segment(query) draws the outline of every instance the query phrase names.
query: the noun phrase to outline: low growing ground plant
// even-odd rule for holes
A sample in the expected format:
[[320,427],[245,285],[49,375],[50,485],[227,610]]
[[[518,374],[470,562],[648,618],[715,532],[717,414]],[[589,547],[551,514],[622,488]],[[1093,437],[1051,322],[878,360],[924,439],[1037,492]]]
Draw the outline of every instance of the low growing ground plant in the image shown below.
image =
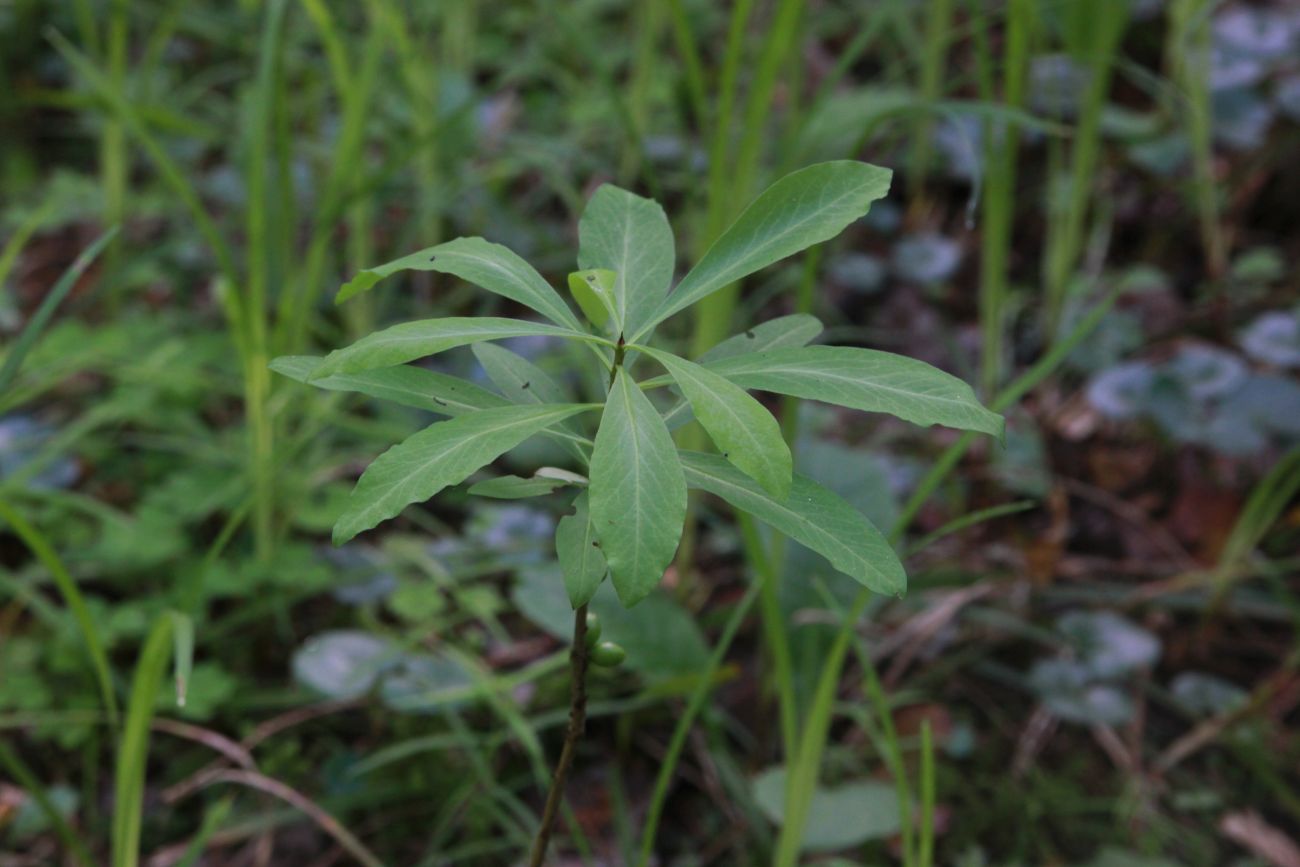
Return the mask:
[[[606,577],[624,605],[634,606],[656,588],[677,551],[687,513],[688,489],[709,492],[821,555],[872,592],[903,594],[906,572],[885,536],[839,496],[793,470],[791,453],[776,419],[749,391],[764,391],[896,416],[907,421],[1001,435],[1003,419],[982,406],[966,383],[914,358],[861,348],[809,344],[822,329],[811,315],[786,316],[725,340],[691,361],[653,344],[654,331],[663,321],[759,269],[837,235],[889,191],[891,171],[853,160],[815,164],[779,179],[748,206],[671,292],[676,259],[673,233],[659,204],[608,184],[594,193],[579,223],[578,271],[568,276],[568,288],[586,323],[551,285],[513,251],[480,238],[459,238],[360,273],[339,291],[339,302],[354,297],[399,270],[448,273],[535,310],[550,323],[491,317],[451,318],[410,322],[379,331],[324,357],[284,357],[271,366],[283,375],[326,389],[358,392],[447,416],[381,454],[362,474],[332,532],[338,545],[461,482],[531,437],[542,434],[560,441],[572,456],[574,469],[544,468],[531,478],[503,476],[474,484],[469,493],[517,499],[572,489],[572,511],[556,525],[556,553],[574,613],[570,720],[530,862],[542,863],[585,716],[588,664],[618,665],[622,648],[600,640],[600,626],[586,606]],[[579,402],[537,365],[490,342],[530,335],[585,344],[601,392]],[[471,345],[498,392],[409,363],[463,345]],[[670,431],[694,417],[717,448],[716,454],[678,449]],[[637,379],[637,366],[652,373]]]

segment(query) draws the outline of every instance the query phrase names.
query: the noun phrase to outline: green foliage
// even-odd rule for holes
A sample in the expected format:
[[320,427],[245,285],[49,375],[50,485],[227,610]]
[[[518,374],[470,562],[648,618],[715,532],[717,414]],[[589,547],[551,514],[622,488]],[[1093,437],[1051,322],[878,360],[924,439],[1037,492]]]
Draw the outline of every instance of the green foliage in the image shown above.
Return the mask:
[[391,448],[373,462],[360,479],[334,529],[334,542],[339,544],[397,514],[409,504],[429,499],[448,486],[462,482],[474,472],[536,433],[591,406],[559,404],[532,406],[510,406],[483,410],[431,426]]
[[[672,281],[675,259],[674,239],[666,215],[658,203],[638,196],[607,183],[596,190],[588,203],[579,223],[579,268],[600,270],[613,276],[612,295],[612,314],[619,333],[634,334],[645,324],[666,295]],[[575,297],[581,305],[581,296],[575,292]]]
[[[549,494],[567,482],[589,482],[556,527],[556,550],[572,607],[588,603],[607,574],[623,605],[633,606],[653,592],[677,551],[686,518],[688,486],[708,491],[827,558],[833,566],[875,592],[901,595],[907,583],[902,565],[884,535],[848,503],[808,478],[794,474],[791,453],[776,419],[748,390],[766,391],[895,416],[922,425],[938,424],[1001,436],[1002,418],[982,407],[966,383],[915,359],[854,347],[805,346],[822,328],[809,314],[783,317],[721,342],[694,362],[640,342],[658,323],[758,269],[838,234],[888,191],[890,172],[867,164],[840,160],[811,166],[781,178],[744,210],[670,294],[675,248],[666,218],[658,204],[607,184],[596,191],[580,221],[579,271],[569,276],[569,290],[598,335],[584,330],[560,297],[528,264],[505,248],[479,239],[458,239],[363,272],[340,290],[339,301],[355,296],[390,274],[406,269],[446,271],[538,311],[557,325],[502,318],[451,318],[407,323],[376,332],[322,359],[278,358],[272,368],[296,380],[329,389],[356,391],[454,417],[413,435],[380,456],[363,474],[333,529],[339,544],[468,477],[535,434],[560,435],[584,476],[492,479],[470,487],[469,493],[507,499]],[[547,337],[586,342],[594,351],[590,362],[609,385],[596,404],[578,404],[537,364],[489,341],[520,337]],[[674,384],[722,457],[677,449],[666,423],[683,409],[659,410],[648,392]],[[404,364],[470,343],[501,397],[463,380]],[[635,355],[649,356],[668,375],[636,382],[630,370]],[[575,417],[590,409],[602,409],[593,442],[582,435]]]

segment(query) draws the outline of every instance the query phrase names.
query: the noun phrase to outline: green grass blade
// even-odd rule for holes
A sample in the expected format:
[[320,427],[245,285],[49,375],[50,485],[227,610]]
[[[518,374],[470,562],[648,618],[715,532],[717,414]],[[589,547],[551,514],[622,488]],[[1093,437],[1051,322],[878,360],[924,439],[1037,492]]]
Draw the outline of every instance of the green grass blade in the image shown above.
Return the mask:
[[85,844],[65,819],[51,800],[40,781],[3,740],[0,740],[0,764],[33,800],[52,828],[67,852],[81,867],[94,867],[94,860]]
[[774,867],[794,867],[798,863],[803,834],[817,785],[821,763],[828,737],[840,672],[854,633],[854,626],[861,617],[870,598],[870,591],[863,591],[857,598],[826,657],[806,718],[796,754],[787,759],[786,811],[778,839]]
[[8,524],[34,555],[50,573],[64,600],[76,620],[88,652],[107,714],[112,724],[117,725],[119,711],[112,683],[111,671],[104,647],[83,597],[75,582],[46,537],[30,524],[7,502],[0,500],[0,519]]
[[99,236],[91,245],[81,252],[70,266],[64,272],[44,299],[6,355],[4,363],[0,370],[0,396],[5,393],[17,375],[25,357],[35,344],[57,308],[71,291],[80,277],[95,260],[118,232],[118,227],[112,227]]
[[197,867],[208,843],[224,822],[233,807],[234,800],[229,796],[217,802],[206,811],[199,828],[187,846],[180,860],[176,862],[175,867]]
[[112,829],[112,867],[138,867],[143,817],[143,802],[151,723],[154,715],[155,703],[173,647],[175,617],[166,615],[157,619],[146,639],[137,663],[117,756],[115,775],[115,796]]
[[[811,707],[805,719],[797,755],[789,763],[794,769],[787,782],[787,814],[778,843],[777,866],[792,867],[797,861],[799,845],[829,732],[834,697],[845,655],[853,635],[853,629],[870,599],[870,591],[863,590],[855,601],[849,615],[844,620],[824,664]],[[1071,332],[1030,368],[1000,392],[990,405],[998,413],[1011,406],[1054,371],[1082,340],[1094,331],[1117,298],[1119,293],[1113,291],[1094,307]],[[918,485],[917,489],[901,511],[890,533],[892,539],[898,539],[922,506],[975,440],[976,434],[967,432],[949,448]]]
[[237,285],[239,280],[234,258],[223,237],[207,211],[185,172],[180,169],[150,132],[131,104],[123,94],[114,90],[110,82],[102,72],[59,33],[51,29],[46,32],[47,37],[79,77],[83,79],[103,102],[112,115],[123,122],[124,127],[146,152],[165,182],[189,210],[201,234],[217,259],[221,272],[231,285]]
[[659,761],[659,771],[643,828],[637,867],[649,867],[659,823],[680,755],[693,725],[713,687],[730,645],[759,593],[760,583],[755,582],[736,605],[726,623],[705,667],[699,674],[698,682],[678,720],[663,756]]

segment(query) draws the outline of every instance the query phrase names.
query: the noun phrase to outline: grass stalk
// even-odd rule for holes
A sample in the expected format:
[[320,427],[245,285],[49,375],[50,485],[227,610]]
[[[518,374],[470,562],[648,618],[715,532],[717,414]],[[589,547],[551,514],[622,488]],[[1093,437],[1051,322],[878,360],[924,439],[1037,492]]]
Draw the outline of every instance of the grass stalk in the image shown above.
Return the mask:
[[1166,66],[1169,76],[1183,96],[1183,104],[1176,107],[1176,113],[1185,116],[1193,160],[1193,187],[1206,269],[1212,280],[1222,277],[1227,269],[1227,244],[1219,216],[1219,204],[1213,161],[1213,123],[1210,84],[1211,14],[1215,4],[1209,0],[1175,0],[1169,6],[1169,38],[1166,49]]
[[272,354],[268,322],[268,289],[278,270],[276,258],[285,253],[272,244],[278,209],[268,170],[272,163],[276,97],[285,20],[288,6],[286,0],[271,0],[264,21],[259,52],[259,67],[248,107],[250,118],[245,171],[248,193],[245,219],[248,250],[240,328],[243,336],[244,354],[245,410],[248,429],[249,467],[254,498],[252,525],[256,555],[265,562],[273,553],[275,532],[275,470],[273,418],[270,410],[271,374],[268,367]]
[[631,68],[626,88],[626,108],[631,134],[626,141],[620,163],[619,175],[624,185],[632,185],[642,162],[644,141],[650,127],[649,104],[651,87],[658,73],[659,57],[656,50],[663,29],[664,5],[660,0],[640,0],[632,17],[634,49]]
[[[953,28],[953,0],[930,0],[923,5],[925,13],[917,88],[919,100],[926,105],[933,105],[943,94],[944,74]],[[908,164],[909,191],[914,212],[924,201],[925,175],[931,162],[933,121],[929,112],[918,112],[911,129],[910,159]]]
[[[752,0],[739,0],[734,9],[724,62],[717,123],[710,152],[710,172],[705,230],[701,252],[719,236],[737,212],[738,204],[750,201],[757,180],[767,124],[771,116],[778,77],[796,43],[805,6],[804,0],[781,0],[761,45],[754,76],[745,101],[740,139],[734,146],[730,137],[735,101],[737,76],[744,51],[743,33],[752,8]],[[729,332],[738,297],[738,285],[732,285],[714,293],[697,305],[692,344],[692,354],[698,356],[724,338]]]
[[105,649],[86,602],[75,581],[47,538],[5,501],[0,500],[0,520],[6,523],[39,561],[49,572],[67,607],[76,621],[87,650],[105,709],[112,724],[117,725],[119,711],[112,681],[111,670]]
[[[126,131],[118,118],[110,116],[105,118],[100,145],[100,176],[104,199],[104,222],[106,226],[117,226],[123,223],[129,175],[129,155],[127,149]],[[126,87],[130,0],[113,0],[109,6],[105,60],[109,82],[114,91],[125,96]],[[116,270],[120,245],[113,243],[107,253],[106,264],[110,273]],[[111,301],[115,306],[121,303],[121,283],[116,283],[117,288],[111,293]]]
[[0,765],[26,793],[32,799],[55,833],[70,859],[82,867],[94,867],[94,860],[85,844],[63,816],[50,798],[44,787],[34,773],[4,741],[0,741]]
[[871,597],[870,591],[863,591],[855,600],[825,659],[795,752],[786,759],[787,772],[784,819],[778,836],[774,861],[775,867],[794,867],[798,863],[804,831],[817,785],[822,758],[828,738],[840,673],[854,633],[854,627],[861,617]]
[[747,591],[733,609],[686,705],[678,720],[662,758],[643,828],[637,863],[638,867],[649,867],[659,824],[680,756],[692,727],[711,691],[733,640],[754,602],[761,594],[763,585],[761,576]]
[[[984,123],[984,150],[985,170],[981,210],[979,309],[981,341],[980,386],[985,395],[995,394],[1004,374],[1006,359],[1004,343],[1009,286],[1019,138],[1017,126],[988,117]],[[1034,4],[1029,0],[1009,0],[1002,58],[1001,102],[1006,108],[1021,109],[1024,102]],[[994,53],[990,45],[983,4],[977,1],[971,7],[976,23],[975,44],[982,99],[992,103],[998,96],[994,78]]]
[[143,819],[143,806],[146,768],[155,703],[173,647],[176,617],[168,614],[157,619],[146,639],[137,663],[123,728],[116,756],[114,813],[112,824],[111,867],[138,867]]
[[1300,489],[1300,445],[1289,450],[1255,486],[1242,509],[1223,547],[1214,571],[1216,587],[1214,601],[1209,607],[1210,612],[1217,611],[1235,580],[1243,571],[1244,561],[1248,558]]
[[793,661],[784,612],[780,604],[779,591],[780,573],[778,563],[769,553],[768,548],[759,533],[756,523],[748,514],[740,513],[737,518],[746,558],[755,572],[760,589],[759,602],[763,628],[764,650],[772,667],[772,687],[777,695],[781,735],[785,755],[792,755],[797,746],[797,695],[795,689]]
[[[832,707],[846,652],[854,635],[854,630],[871,597],[870,591],[862,590],[853,603],[848,616],[843,619],[832,648],[825,658],[812,704],[803,721],[797,752],[786,764],[793,769],[787,776],[786,813],[778,843],[776,867],[792,867],[796,863],[829,732]],[[989,406],[996,411],[1004,411],[1044,380],[1096,328],[1115,302],[1118,293],[1112,291],[1089,312],[1066,337],[1055,344],[1052,349],[999,393]],[[897,544],[919,510],[953,469],[976,439],[976,434],[967,433],[946,450],[919,483],[890,530],[889,537]]]
[[[102,234],[77,256],[56,282],[10,347],[0,368],[0,395],[4,394],[15,380],[25,358],[40,337],[55,311],[75,286],[78,280],[111,242],[117,233],[117,227],[112,227]],[[7,269],[4,256],[0,254],[0,281]]]
[[[1064,184],[1049,183],[1048,222],[1044,264],[1046,335],[1054,334],[1059,324],[1070,282],[1082,255],[1101,148],[1102,118],[1121,40],[1128,22],[1128,0],[1068,0],[1064,7],[1063,33],[1067,55],[1088,74],[1088,81],[1079,104],[1075,130],[1068,147],[1068,156],[1060,157]],[[1067,147],[1054,142],[1053,151]]]

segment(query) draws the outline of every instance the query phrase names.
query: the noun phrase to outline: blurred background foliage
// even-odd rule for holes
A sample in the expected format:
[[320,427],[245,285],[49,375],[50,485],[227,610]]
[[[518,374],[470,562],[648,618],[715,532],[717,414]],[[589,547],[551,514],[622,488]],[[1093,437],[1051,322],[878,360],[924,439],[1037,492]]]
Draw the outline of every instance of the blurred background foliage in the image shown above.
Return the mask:
[[[560,503],[491,501],[454,492],[361,540],[332,549],[327,531],[365,459],[430,420],[430,414],[276,381],[269,358],[334,347],[383,323],[426,316],[516,313],[505,301],[430,272],[400,278],[339,309],[329,299],[353,272],[459,235],[482,235],[515,249],[557,285],[574,266],[577,219],[590,192],[608,180],[663,202],[688,265],[769,180],[812,161],[856,157],[896,169],[893,193],[845,236],[710,299],[696,318],[660,330],[684,352],[784,313],[813,313],[828,325],[824,339],[920,356],[969,380],[1011,420],[1005,447],[816,407],[778,406],[801,471],[831,486],[897,537],[913,578],[906,599],[871,599],[865,620],[839,632],[855,588],[811,553],[791,544],[764,563],[720,504],[702,500],[681,558],[660,592],[629,612],[603,592],[592,605],[629,655],[624,668],[599,674],[555,863],[697,865],[770,863],[1012,865],[1296,865],[1300,822],[1297,653],[1300,456],[1300,234],[1300,13],[1291,3],[1190,0],[776,0],[525,3],[283,0],[2,0],[0,13],[0,565],[0,865],[516,864],[528,846],[564,717],[569,610],[551,551]],[[838,634],[851,636],[812,770],[789,763],[772,710],[771,637],[785,633],[800,707],[813,707]],[[814,780],[808,824],[781,855],[786,773]],[[760,629],[746,587],[767,572],[779,578],[782,630]],[[665,786],[654,781],[689,697],[705,697]],[[508,346],[565,382],[564,348],[519,340]],[[567,456],[539,440],[501,466],[523,475]],[[471,353],[440,355],[438,368],[490,385]],[[59,279],[109,226],[97,257]],[[184,702],[167,673],[174,647]]]

